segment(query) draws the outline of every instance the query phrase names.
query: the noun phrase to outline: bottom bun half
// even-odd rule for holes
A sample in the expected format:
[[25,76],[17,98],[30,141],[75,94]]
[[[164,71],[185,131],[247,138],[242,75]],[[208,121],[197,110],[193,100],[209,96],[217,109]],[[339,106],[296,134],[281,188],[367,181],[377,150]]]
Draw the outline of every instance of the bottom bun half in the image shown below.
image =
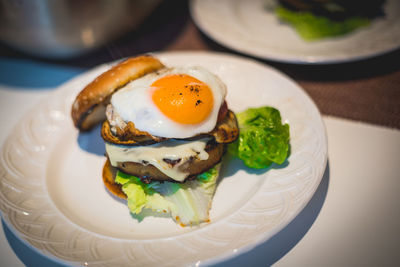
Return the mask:
[[110,162],[108,158],[105,164],[104,164],[102,176],[103,176],[103,182],[106,187],[111,193],[120,198],[125,199],[127,198],[126,194],[122,191],[122,186],[119,184],[115,183],[115,179],[117,172],[117,168],[113,167]]

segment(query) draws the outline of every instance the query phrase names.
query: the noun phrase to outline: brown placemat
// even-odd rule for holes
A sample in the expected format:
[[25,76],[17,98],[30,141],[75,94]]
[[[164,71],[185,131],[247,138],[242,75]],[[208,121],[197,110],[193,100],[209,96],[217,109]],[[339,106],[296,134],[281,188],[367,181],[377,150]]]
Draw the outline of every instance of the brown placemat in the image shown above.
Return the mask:
[[396,128],[400,128],[400,71],[386,74],[371,78],[351,80],[352,81],[331,81],[325,82],[303,81],[297,81],[308,93],[313,99],[323,114],[336,116],[354,120]]
[[302,86],[313,99],[323,114],[336,116],[344,118],[376,124],[394,128],[400,128],[400,50],[388,54],[366,60],[351,63],[322,66],[292,66],[281,64],[275,65],[290,76]]

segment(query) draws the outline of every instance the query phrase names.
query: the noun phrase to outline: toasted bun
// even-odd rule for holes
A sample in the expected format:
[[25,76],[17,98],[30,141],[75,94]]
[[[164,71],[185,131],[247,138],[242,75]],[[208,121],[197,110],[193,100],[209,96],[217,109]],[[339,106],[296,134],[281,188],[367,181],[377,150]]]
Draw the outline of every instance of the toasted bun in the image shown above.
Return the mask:
[[121,186],[121,185],[115,183],[115,178],[117,170],[117,169],[113,167],[108,159],[107,160],[103,168],[103,182],[106,187],[111,193],[120,198],[125,199],[127,198],[126,194],[122,191]]
[[105,119],[105,108],[109,101],[111,95],[117,90],[132,80],[139,78],[147,74],[158,70],[165,67],[158,59],[148,55],[144,56],[134,57],[121,62],[99,76],[81,91],[76,98],[72,106],[71,115],[74,123],[77,128],[84,131],[88,130]]

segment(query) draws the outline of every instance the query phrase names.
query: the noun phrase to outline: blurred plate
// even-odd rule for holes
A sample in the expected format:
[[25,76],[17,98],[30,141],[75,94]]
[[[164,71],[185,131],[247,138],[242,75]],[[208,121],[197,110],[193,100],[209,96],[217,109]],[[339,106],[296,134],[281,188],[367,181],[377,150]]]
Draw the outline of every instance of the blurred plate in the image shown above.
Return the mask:
[[291,26],[279,22],[278,18],[264,7],[275,0],[222,0],[218,1],[208,0],[192,0],[190,7],[192,16],[195,22],[202,31],[216,41],[225,46],[242,53],[265,59],[289,63],[310,64],[316,63],[321,64],[346,62],[368,58],[392,51],[400,47],[400,1],[394,0],[387,0],[384,8],[386,16],[373,21],[369,27],[362,28],[347,35],[313,42],[303,41]]
[[236,160],[224,160],[221,175],[221,181],[217,189],[210,214],[211,222],[197,227],[181,227],[166,217],[148,217],[140,222],[131,217],[125,203],[111,196],[103,185],[101,177],[102,167],[105,161],[104,144],[99,135],[99,128],[87,133],[78,133],[70,118],[70,107],[77,93],[100,73],[109,68],[109,65],[102,65],[76,78],[62,86],[25,116],[5,142],[0,159],[0,207],[5,222],[25,242],[44,255],[63,263],[75,265],[104,266],[167,266],[197,265],[201,263],[215,263],[242,253],[267,240],[288,224],[305,206],[312,197],[322,178],[327,160],[327,143],[325,129],[320,115],[315,105],[297,84],[275,70],[254,61],[223,54],[186,52],[157,54],[167,66],[181,65],[202,65],[218,75],[228,86],[227,102],[235,112],[251,107],[270,105],[280,109],[284,121],[290,123],[291,135],[291,154],[286,165],[264,170],[249,170]]

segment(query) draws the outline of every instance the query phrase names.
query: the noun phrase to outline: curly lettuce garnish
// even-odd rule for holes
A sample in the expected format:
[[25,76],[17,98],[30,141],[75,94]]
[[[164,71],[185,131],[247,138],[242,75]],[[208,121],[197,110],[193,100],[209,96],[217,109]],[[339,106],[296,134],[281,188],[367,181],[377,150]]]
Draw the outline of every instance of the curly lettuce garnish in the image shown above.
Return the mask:
[[236,115],[238,121],[240,132],[238,140],[228,146],[228,151],[241,159],[245,165],[251,168],[260,169],[269,167],[273,163],[280,164],[284,163],[289,153],[289,143],[290,137],[288,124],[282,124],[280,113],[276,108],[266,106],[264,107],[254,108],[250,108]]
[[331,37],[343,35],[353,31],[358,28],[370,25],[370,19],[366,17],[356,16],[345,19],[341,21],[336,21],[323,16],[315,15],[311,12],[293,11],[287,8],[279,6],[274,10],[278,18],[294,27],[301,37],[305,40],[310,41],[322,39],[327,37]]

